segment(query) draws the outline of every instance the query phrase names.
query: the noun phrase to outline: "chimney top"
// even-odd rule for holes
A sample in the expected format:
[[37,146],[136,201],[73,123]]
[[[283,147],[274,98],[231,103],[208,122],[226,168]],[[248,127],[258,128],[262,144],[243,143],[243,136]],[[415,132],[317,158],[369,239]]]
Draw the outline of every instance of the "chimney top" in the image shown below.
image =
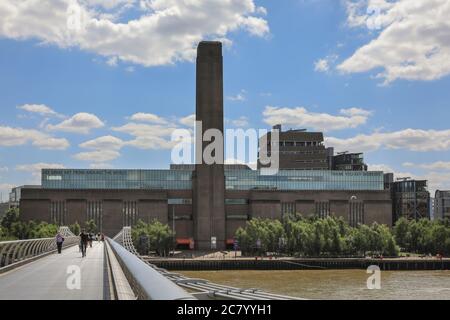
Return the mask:
[[200,56],[222,56],[222,43],[218,41],[203,41],[199,43],[197,50],[197,55]]

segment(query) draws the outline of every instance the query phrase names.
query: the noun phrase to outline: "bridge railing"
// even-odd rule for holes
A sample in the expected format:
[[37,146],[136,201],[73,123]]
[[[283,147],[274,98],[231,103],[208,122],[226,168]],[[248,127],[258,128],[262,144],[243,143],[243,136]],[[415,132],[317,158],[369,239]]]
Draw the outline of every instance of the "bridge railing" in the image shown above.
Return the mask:
[[[39,257],[52,252],[57,249],[55,238],[42,238],[40,239],[19,240],[11,241],[6,241],[0,242],[0,273],[17,265]],[[66,227],[61,227],[60,231],[65,240],[63,244],[63,248],[76,244],[80,240]]]
[[112,239],[121,245],[126,249],[133,254],[137,256],[139,256],[139,254],[135,248],[132,240],[132,236],[131,227],[123,227],[123,229]]
[[136,255],[128,250],[126,247],[112,239],[106,238],[107,243],[111,248],[125,276],[138,299],[143,300],[195,300],[196,298],[152,268]]
[[191,294],[196,298],[209,300],[214,299],[239,300],[303,300],[299,298],[275,294],[256,289],[244,289],[212,283],[206,280],[200,279],[193,279],[177,273],[170,272],[151,263],[138,253],[133,244],[131,232],[131,227],[124,227],[114,238],[116,245],[120,246],[123,251],[137,259],[144,263],[148,267],[171,283],[195,293]]

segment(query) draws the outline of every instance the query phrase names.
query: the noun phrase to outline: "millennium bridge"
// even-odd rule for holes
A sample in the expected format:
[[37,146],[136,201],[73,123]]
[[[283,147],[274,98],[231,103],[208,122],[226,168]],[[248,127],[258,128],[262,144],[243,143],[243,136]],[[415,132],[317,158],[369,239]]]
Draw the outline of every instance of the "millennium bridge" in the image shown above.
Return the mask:
[[255,289],[243,289],[217,284],[201,279],[194,279],[159,268],[139,255],[132,242],[130,227],[125,227],[113,238],[105,238],[104,242],[98,241],[88,248],[86,257],[82,259],[79,247],[79,237],[72,233],[68,227],[61,227],[60,232],[65,239],[61,254],[57,254],[57,250],[55,238],[8,241],[0,242],[0,300],[291,300],[296,298],[274,294]]

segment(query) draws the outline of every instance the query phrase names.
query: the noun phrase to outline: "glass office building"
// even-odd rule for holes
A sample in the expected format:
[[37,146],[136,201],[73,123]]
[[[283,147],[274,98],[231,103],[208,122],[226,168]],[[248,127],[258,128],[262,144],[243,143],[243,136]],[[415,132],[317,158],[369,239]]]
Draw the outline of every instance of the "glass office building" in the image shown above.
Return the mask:
[[427,187],[427,181],[423,180],[406,180],[404,181],[400,181],[394,182],[391,188],[393,205],[394,222],[403,217],[409,220],[416,220],[425,218],[430,219],[430,194]]
[[[260,171],[236,169],[226,169],[225,174],[226,190],[279,190],[283,191],[308,190],[364,190],[371,191],[384,190],[384,177],[382,172],[323,171],[281,170],[275,175],[262,175]],[[44,169],[42,173],[42,187],[46,189],[100,189],[111,190],[118,189],[125,190],[129,189],[180,190],[192,190],[192,170],[83,170],[61,169]]]

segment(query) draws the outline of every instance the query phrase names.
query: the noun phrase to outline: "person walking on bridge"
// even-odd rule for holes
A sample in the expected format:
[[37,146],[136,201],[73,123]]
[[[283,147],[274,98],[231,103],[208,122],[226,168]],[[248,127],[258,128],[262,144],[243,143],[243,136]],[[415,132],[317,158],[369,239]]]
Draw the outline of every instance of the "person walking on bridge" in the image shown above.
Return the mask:
[[84,229],[83,229],[79,236],[80,236],[80,244],[82,253],[82,257],[85,257],[86,255],[86,251],[88,243],[89,237],[89,236],[85,231]]
[[61,254],[62,247],[64,240],[64,238],[60,233],[59,231],[56,236],[56,242],[57,246],[58,254]]

